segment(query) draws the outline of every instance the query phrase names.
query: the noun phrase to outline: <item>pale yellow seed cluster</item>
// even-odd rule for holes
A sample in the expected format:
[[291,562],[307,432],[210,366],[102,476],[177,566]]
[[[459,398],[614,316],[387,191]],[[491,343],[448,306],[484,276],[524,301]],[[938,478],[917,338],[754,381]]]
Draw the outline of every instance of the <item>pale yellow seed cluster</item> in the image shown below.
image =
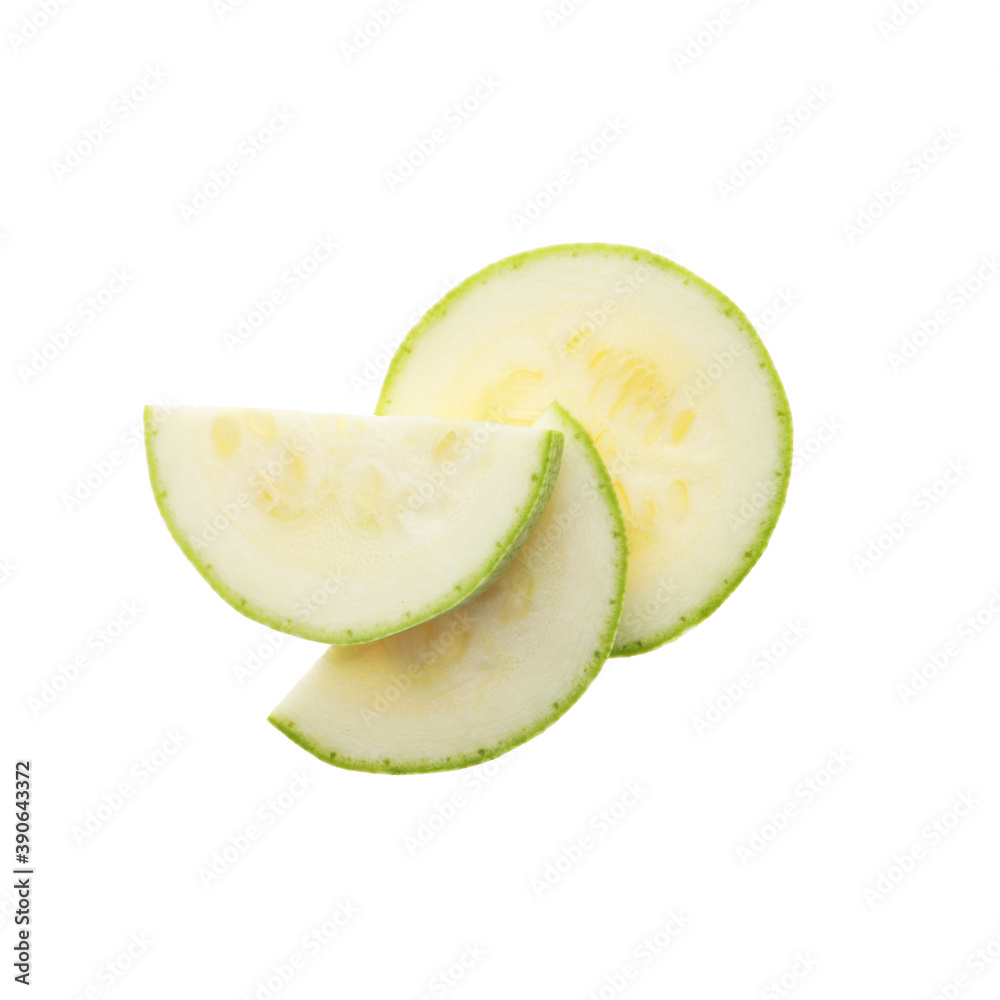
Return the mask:
[[440,434],[434,443],[432,449],[432,457],[435,462],[442,463],[450,458],[455,451],[458,440],[458,436],[454,430],[450,430]]
[[501,606],[500,618],[503,623],[508,624],[523,619],[530,610],[535,588],[535,582],[534,575],[530,568],[520,563],[515,563],[501,581],[508,591]]
[[364,520],[369,520],[375,516],[381,502],[385,484],[381,472],[372,464],[367,464],[356,477],[353,488],[353,498],[356,510],[360,518]]
[[[695,412],[688,407],[672,415],[669,410],[674,391],[657,373],[655,366],[632,352],[620,350],[606,344],[597,344],[586,359],[587,367],[594,377],[588,400],[591,405],[606,410],[606,421],[621,424],[637,433],[644,447],[649,447],[665,439],[674,446],[684,441],[695,418]],[[651,532],[662,513],[654,491],[645,490],[640,497],[631,496],[621,479],[614,479],[614,485],[627,526],[641,533]],[[664,499],[666,511],[675,516],[682,516],[689,508],[689,488],[687,482],[679,478],[668,485]],[[585,345],[591,331],[584,329],[572,336],[565,346],[567,356],[581,358],[589,354]],[[600,449],[605,426],[596,434],[595,441]]]
[[248,410],[242,410],[242,418],[248,429],[257,437],[266,442],[274,441],[277,435],[277,425],[273,413],[265,410]]
[[[676,413],[673,406],[674,389],[659,374],[656,366],[641,356],[606,343],[595,342],[595,329],[583,327],[570,336],[563,348],[567,358],[584,362],[592,380],[587,402],[595,416],[591,429],[596,443],[613,468],[614,442],[605,437],[612,426],[624,427],[639,439],[643,447],[652,447],[659,443],[678,445],[684,442],[696,417],[695,411],[687,407]],[[652,532],[663,513],[679,518],[687,512],[690,502],[690,486],[684,479],[675,479],[660,496],[648,489],[634,496],[619,477],[613,481],[623,515],[636,543],[640,543],[645,535]],[[519,369],[510,372],[500,380],[495,397],[498,418],[508,423],[530,424],[551,400],[536,391],[545,381],[545,372],[533,369]]]
[[[268,514],[280,520],[288,520],[300,517],[304,510],[307,467],[304,457],[290,447],[280,460],[258,470],[253,478],[256,499]],[[260,441],[271,443],[277,438],[277,425],[273,414],[260,410],[242,410],[239,418],[229,413],[219,415],[212,423],[209,434],[218,457],[225,458],[237,451],[243,440],[244,428]]]
[[525,406],[524,394],[541,384],[544,380],[544,373],[536,370],[520,369],[510,373],[502,380],[499,390],[499,405],[507,423],[530,424],[540,415],[541,408]]
[[240,425],[236,419],[228,415],[224,415],[215,419],[211,428],[211,436],[215,450],[220,457],[226,457],[236,451],[241,441],[242,435]]

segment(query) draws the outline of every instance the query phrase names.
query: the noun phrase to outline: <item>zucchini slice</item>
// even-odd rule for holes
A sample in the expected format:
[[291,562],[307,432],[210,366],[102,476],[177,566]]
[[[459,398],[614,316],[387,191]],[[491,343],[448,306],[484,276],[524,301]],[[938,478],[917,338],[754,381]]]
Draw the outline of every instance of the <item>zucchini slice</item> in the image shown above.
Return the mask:
[[366,642],[407,629],[475,598],[495,581],[531,531],[545,507],[558,476],[563,437],[556,429],[512,427],[429,417],[346,416],[289,411],[180,407],[146,411],[146,438],[150,473],[157,504],[175,540],[212,587],[237,610],[257,621],[293,635],[335,644]]
[[272,712],[269,720],[288,737],[322,760],[348,769],[395,773],[438,771],[473,765],[494,757],[538,734],[563,714],[581,696],[609,655],[621,612],[627,562],[627,541],[614,489],[588,434],[567,412],[555,404],[534,425],[563,433],[565,440],[561,469],[551,500],[533,532],[499,580],[477,600],[445,616],[389,638],[358,646],[332,646]]
[[713,612],[741,581],[764,550],[784,502],[791,461],[791,419],[787,399],[769,355],[744,314],[718,290],[668,259],[633,247],[599,244],[552,246],[507,258],[470,277],[433,306],[400,346],[387,374],[376,412],[384,414],[422,414],[530,425],[556,398],[576,416],[592,436],[611,475],[628,530],[630,554],[625,608],[613,655],[642,653],[678,636]]

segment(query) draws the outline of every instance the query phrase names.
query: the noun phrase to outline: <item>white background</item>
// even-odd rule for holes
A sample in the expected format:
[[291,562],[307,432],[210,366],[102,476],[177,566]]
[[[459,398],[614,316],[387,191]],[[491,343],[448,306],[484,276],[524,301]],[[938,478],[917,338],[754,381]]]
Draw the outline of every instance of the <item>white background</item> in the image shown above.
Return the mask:
[[[403,3],[361,51],[344,50],[376,9],[366,1],[131,4],[125,0],[72,1],[50,18],[23,0],[2,9],[0,204],[2,475],[3,762],[30,756],[34,774],[34,982],[39,997],[589,997],[828,997],[997,996],[1000,968],[966,958],[991,943],[1000,956],[1000,746],[997,594],[997,280],[965,284],[1000,247],[997,184],[998,7],[986,0],[910,0],[891,26],[892,2],[735,2],[698,45],[723,5],[588,0],[558,22],[538,0],[487,5],[444,0]],[[215,597],[173,544],[156,513],[136,432],[149,400],[371,412],[379,386],[363,373],[449,285],[506,254],[562,241],[620,241],[660,251],[716,284],[756,319],[792,401],[797,458],[786,509],[763,559],[719,612],[675,643],[643,657],[611,661],[578,706],[543,735],[486,769],[405,778],[349,773],[319,764],[266,723],[266,714],[321,650],[289,637],[248,680],[236,676],[270,634]],[[233,350],[223,340],[324,236],[338,252]],[[897,687],[950,641],[958,655],[906,705]],[[207,887],[197,873],[254,823],[262,836]],[[241,172],[194,218],[181,210],[233,158]],[[385,177],[437,127],[446,138],[402,184]],[[91,663],[41,710],[31,704],[80,652]],[[321,948],[303,941],[344,903],[358,914]],[[295,119],[251,161],[243,151],[278,109]],[[97,633],[131,600],[142,612],[102,654]],[[687,924],[651,962],[642,946],[674,912]],[[88,324],[86,302],[123,269],[129,284]],[[592,848],[543,891],[538,880],[585,834]],[[567,168],[572,180],[526,227],[516,219]],[[310,787],[271,825],[267,806],[304,771]],[[636,781],[643,794],[605,834],[600,816]],[[0,889],[5,978],[11,974],[11,890]],[[808,786],[835,752],[851,760],[809,800]],[[133,793],[92,835],[85,831],[123,782]],[[484,953],[457,983],[447,971],[469,945]],[[87,156],[86,134],[105,117],[112,126]],[[0,842],[12,868],[13,819],[8,809]],[[776,837],[767,819],[790,804],[795,814]],[[734,706],[725,693],[744,673],[754,681]],[[88,474],[99,485],[79,504],[67,499]],[[762,675],[754,657],[778,643],[774,666]],[[923,855],[871,892],[916,845]],[[174,732],[185,741],[174,754],[150,757]],[[619,122],[613,143],[591,146],[609,119]],[[962,793],[977,804],[961,819],[949,811]],[[136,87],[140,98],[123,118],[119,95]],[[771,839],[755,857],[745,853],[762,827]],[[789,622],[806,633],[780,656]],[[454,113],[484,78],[476,109]],[[149,67],[167,77],[143,95]],[[446,823],[441,809],[458,792],[461,804]],[[941,309],[936,337],[918,332]],[[411,841],[437,815],[429,843]],[[698,732],[711,704],[720,721]]]

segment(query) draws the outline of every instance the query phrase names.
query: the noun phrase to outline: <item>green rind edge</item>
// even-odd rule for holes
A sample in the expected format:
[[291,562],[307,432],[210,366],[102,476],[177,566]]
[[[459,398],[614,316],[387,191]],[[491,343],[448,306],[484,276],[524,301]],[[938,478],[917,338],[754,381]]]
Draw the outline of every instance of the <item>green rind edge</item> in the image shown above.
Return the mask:
[[498,577],[528,536],[544,509],[556,482],[562,454],[563,438],[560,432],[547,431],[538,445],[539,459],[531,489],[518,508],[524,512],[499,544],[499,548],[482,567],[482,573],[474,574],[454,587],[444,601],[409,615],[406,620],[367,632],[351,630],[341,633],[327,633],[308,629],[291,620],[278,619],[248,602],[219,579],[197,554],[187,539],[175,526],[166,502],[167,492],[160,476],[153,443],[156,434],[154,408],[148,405],[144,409],[145,446],[151,486],[158,509],[172,537],[188,559],[215,592],[237,611],[252,620],[281,632],[314,641],[337,645],[359,644],[387,637],[440,616],[472,600]]
[[484,283],[502,271],[518,269],[529,261],[549,256],[612,253],[647,262],[653,266],[678,275],[693,283],[718,305],[744,335],[771,382],[779,428],[779,463],[776,494],[763,510],[758,533],[734,571],[700,607],[686,615],[672,627],[645,640],[635,640],[612,650],[611,657],[632,656],[647,652],[674,640],[716,611],[748,574],[767,546],[785,502],[791,469],[792,447],[792,417],[786,393],[769,353],[747,317],[724,293],[686,268],[652,251],[621,244],[599,243],[578,243],[550,245],[507,257],[480,270],[452,289],[426,313],[399,346],[388,368],[375,410],[379,414],[386,414],[386,408],[391,405],[389,393],[407,358],[422,335],[447,313],[448,309],[474,285]]
[[540,483],[533,499],[529,502],[524,516],[501,543],[500,551],[490,564],[492,569],[471,592],[457,604],[448,606],[444,611],[450,611],[476,598],[493,584],[507,567],[531,533],[548,504],[557,481],[564,447],[564,436],[561,432],[549,430],[542,438],[541,448],[543,455],[538,473]]
[[622,612],[627,572],[627,534],[621,510],[609,475],[595,445],[584,427],[557,402],[550,407],[565,425],[564,433],[571,434],[581,443],[597,477],[599,493],[604,497],[614,525],[613,537],[617,540],[616,585],[607,626],[601,634],[598,645],[583,675],[575,688],[554,705],[554,711],[505,740],[475,753],[442,760],[421,760],[398,764],[387,758],[374,761],[347,757],[325,749],[297,732],[294,722],[272,713],[267,720],[288,738],[321,761],[349,770],[386,774],[407,774],[449,771],[476,765],[496,758],[535,737],[554,723],[579,699],[600,671],[610,654]]

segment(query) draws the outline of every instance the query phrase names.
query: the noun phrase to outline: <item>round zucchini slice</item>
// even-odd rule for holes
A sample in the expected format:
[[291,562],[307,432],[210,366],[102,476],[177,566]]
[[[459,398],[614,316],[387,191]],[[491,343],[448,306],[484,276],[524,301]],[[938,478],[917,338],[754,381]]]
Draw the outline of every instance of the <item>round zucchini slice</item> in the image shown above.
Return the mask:
[[742,580],[765,548],[784,502],[791,461],[791,419],[787,399],[769,355],[744,314],[718,290],[668,259],[633,247],[599,244],[552,246],[507,258],[470,277],[433,306],[401,345],[388,371],[376,412],[383,414],[422,414],[530,425],[556,398],[578,418],[593,438],[609,471],[627,525],[630,553],[625,607],[613,655],[642,653],[678,636],[713,612]]

